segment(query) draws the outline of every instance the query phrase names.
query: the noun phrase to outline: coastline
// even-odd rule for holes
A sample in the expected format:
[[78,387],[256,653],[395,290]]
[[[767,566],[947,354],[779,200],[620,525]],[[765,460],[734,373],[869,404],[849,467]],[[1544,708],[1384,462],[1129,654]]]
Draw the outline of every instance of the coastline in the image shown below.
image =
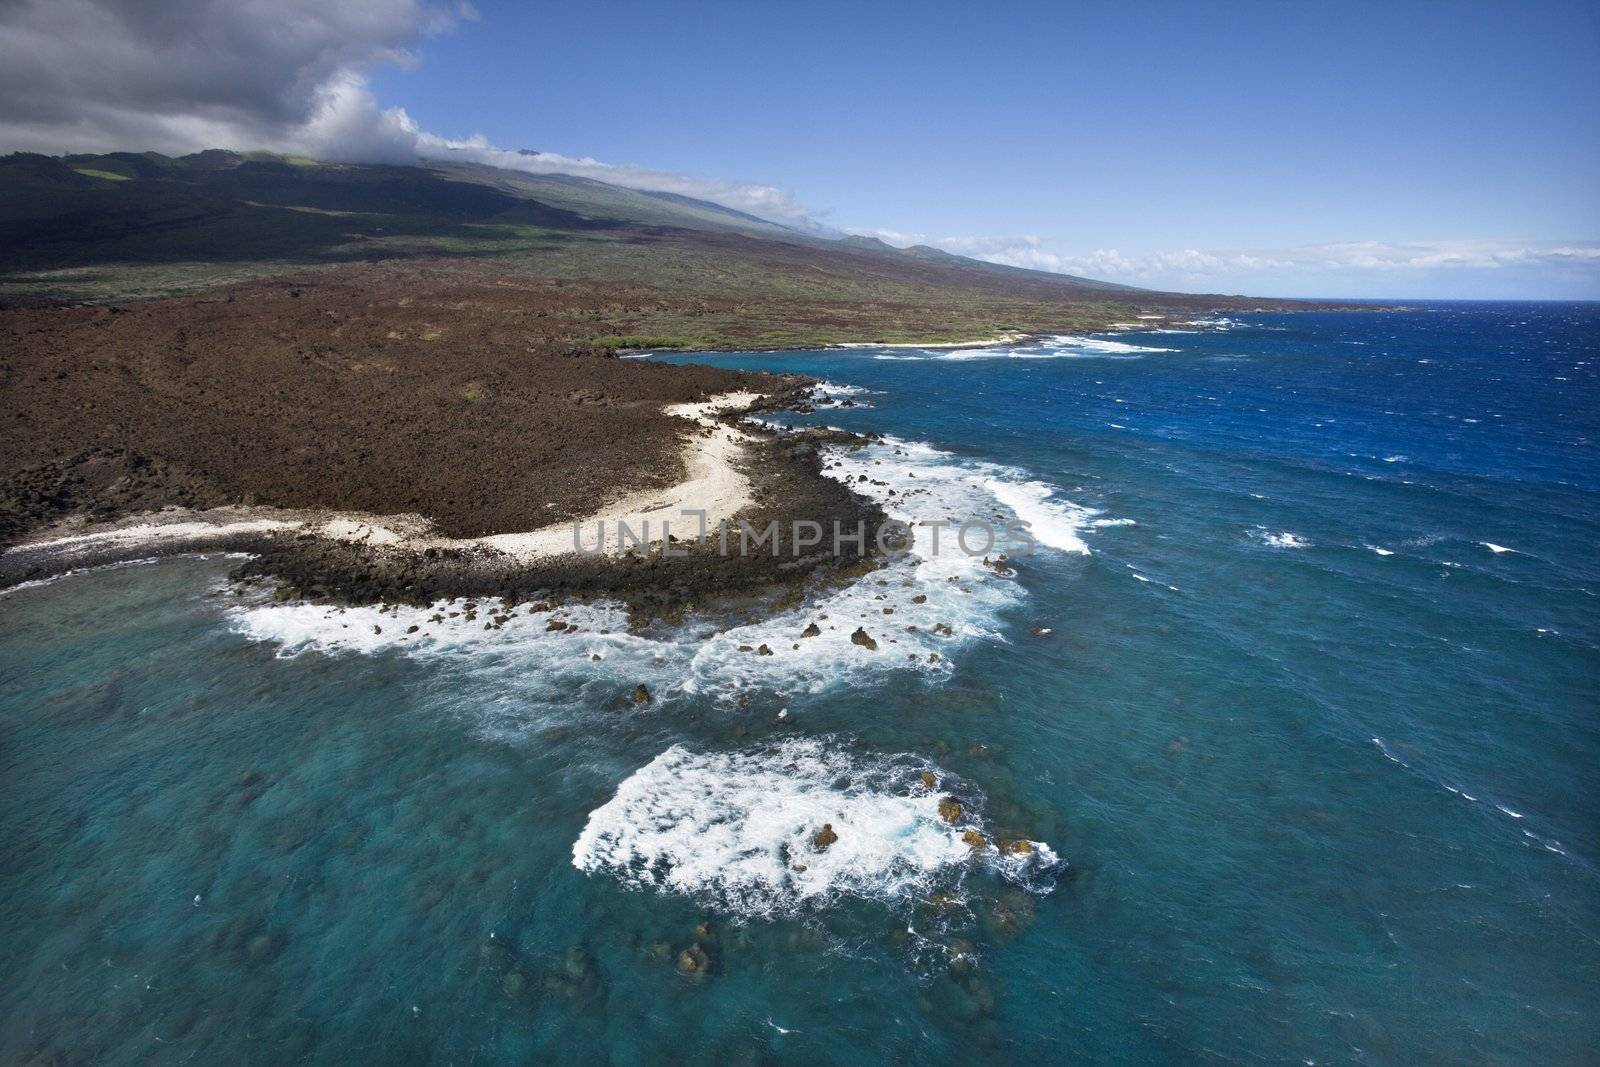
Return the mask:
[[[812,393],[808,386],[769,393],[739,390],[661,408],[662,417],[692,427],[682,437],[683,478],[670,486],[623,489],[587,515],[529,530],[451,538],[418,514],[379,515],[339,509],[303,509],[236,505],[137,512],[104,522],[57,524],[37,531],[0,552],[0,589],[129,561],[203,552],[236,552],[248,555],[234,576],[245,581],[270,580],[287,596],[352,603],[385,601],[421,604],[452,596],[497,595],[510,602],[542,596],[615,596],[644,614],[673,614],[717,596],[782,595],[823,571],[849,570],[869,563],[867,550],[835,558],[818,550],[787,555],[717,553],[714,530],[744,520],[759,528],[772,521],[862,522],[874,531],[884,517],[877,507],[821,473],[817,448],[854,438],[834,431],[778,435],[741,421],[745,414],[803,403]],[[621,537],[597,542],[593,530],[617,529],[622,522],[644,542],[625,546]],[[583,529],[591,530],[582,551],[577,547]]]
[[[0,547],[0,586],[141,556],[220,550],[249,552],[241,575],[277,578],[311,596],[361,601],[496,591],[566,590],[632,596],[661,608],[738,590],[792,587],[818,568],[855,566],[861,560],[739,560],[691,549],[688,560],[643,553],[575,555],[572,522],[649,521],[653,535],[686,508],[705,512],[708,527],[731,518],[882,523],[877,505],[821,473],[816,447],[849,438],[801,434],[783,438],[730,421],[746,411],[808,404],[815,382],[795,376],[626,357],[578,339],[573,314],[600,315],[614,297],[605,287],[547,288],[429,270],[394,275],[356,271],[230,288],[224,297],[172,298],[125,306],[16,309],[0,314],[0,334],[29,372],[6,382],[7,403],[18,415],[0,449]],[[1155,330],[1226,312],[1228,303],[1195,300],[1191,306],[1094,308],[1060,329],[1082,332]],[[947,351],[1039,343],[1053,332],[1008,330],[958,342],[849,341],[825,347]]]

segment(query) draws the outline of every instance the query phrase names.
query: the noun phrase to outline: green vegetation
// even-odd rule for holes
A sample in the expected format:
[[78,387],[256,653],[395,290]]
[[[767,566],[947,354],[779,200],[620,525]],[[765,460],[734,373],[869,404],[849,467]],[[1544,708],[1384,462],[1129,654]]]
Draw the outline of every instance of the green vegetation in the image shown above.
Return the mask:
[[607,335],[594,338],[592,343],[600,348],[634,350],[653,349],[657,350],[690,348],[695,346],[680,338],[648,335]]
[[80,174],[90,177],[114,181],[130,181],[132,176],[116,172],[85,167],[74,167],[73,170]]
[[1183,297],[972,261],[933,249],[898,250],[869,239],[831,240],[807,235],[715,204],[561,175],[536,175],[465,164],[402,166],[332,164],[267,154],[209,151],[183,157],[128,153],[58,158],[27,154],[0,157],[0,301],[112,302],[175,295],[260,279],[367,264],[367,269],[469,271],[615,287],[616,306],[571,326],[574,340],[612,348],[794,347],[843,342],[962,343],[1008,333],[1094,329],[1152,310],[1227,306],[1216,298]]

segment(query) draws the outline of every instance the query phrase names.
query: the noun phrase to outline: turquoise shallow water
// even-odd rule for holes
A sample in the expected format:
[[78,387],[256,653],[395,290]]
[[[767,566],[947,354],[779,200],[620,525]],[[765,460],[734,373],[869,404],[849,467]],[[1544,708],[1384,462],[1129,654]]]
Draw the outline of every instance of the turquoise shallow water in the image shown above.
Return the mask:
[[[177,560],[85,574],[0,597],[0,1055],[122,1063],[163,1061],[964,1062],[1589,1063],[1600,984],[1599,682],[1600,308],[1578,305],[1444,305],[1406,314],[1253,316],[1184,333],[1064,339],[995,354],[876,350],[687,358],[800,371],[864,390],[803,420],[888,432],[897,440],[854,460],[899,507],[1029,518],[1045,544],[1004,579],[962,560],[929,561],[755,629],[779,654],[758,660],[701,633],[609,634],[604,610],[571,614],[583,631],[552,635],[534,618],[484,636],[474,625],[408,645],[398,616],[285,608],[221,595],[229,560]],[[1041,842],[1026,861],[971,860],[930,808],[948,792],[983,833]],[[795,652],[797,624],[822,615],[872,629],[881,651],[854,649],[836,628]],[[674,961],[697,944],[715,973],[683,978]],[[823,817],[842,833],[826,854],[802,846]],[[658,699],[640,709],[626,695],[643,680]]]

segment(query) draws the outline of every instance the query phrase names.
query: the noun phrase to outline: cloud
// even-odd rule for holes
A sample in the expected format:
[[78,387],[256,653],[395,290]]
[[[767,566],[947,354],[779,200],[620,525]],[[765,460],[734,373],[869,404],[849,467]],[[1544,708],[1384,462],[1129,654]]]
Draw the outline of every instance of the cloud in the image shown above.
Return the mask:
[[444,8],[410,0],[159,0],[14,0],[0,5],[0,145],[47,152],[146,149],[180,152],[206,147],[316,149],[349,156],[357,150],[396,158],[404,153],[404,115],[381,111],[365,90],[362,73],[378,65],[411,63],[420,40],[475,15],[469,5]]
[[1600,296],[1600,241],[1545,242],[1478,240],[1451,240],[1404,242],[1360,241],[1251,249],[1218,250],[1182,249],[1126,255],[1113,248],[1078,253],[1060,248],[1064,243],[1034,235],[985,237],[938,237],[885,230],[855,230],[897,245],[924,244],[994,263],[1159,288],[1216,291],[1252,291],[1264,294],[1410,296],[1477,294],[1487,296],[1564,296],[1578,299]]
[[496,147],[480,136],[456,141],[424,131],[400,108],[383,109],[368,88],[365,74],[382,65],[411,65],[422,40],[478,16],[467,2],[446,6],[406,0],[0,0],[0,149],[51,153],[146,149],[180,154],[205,148],[268,149],[336,161],[408,163],[420,158],[465,159],[526,172],[576,174],[638,189],[672,192],[704,199],[814,232],[830,232],[814,213],[776,186],[716,180],[551,153],[521,153]]
[[493,146],[482,135],[456,141],[421,132],[417,137],[416,150],[420,156],[438,159],[462,159],[526,173],[558,173],[586,177],[625,187],[672,193],[711,201],[770,220],[815,232],[833,232],[821,222],[821,215],[798,202],[793,196],[776,186],[710,179],[625,164],[610,164],[586,157],[578,158],[547,152],[513,151]]

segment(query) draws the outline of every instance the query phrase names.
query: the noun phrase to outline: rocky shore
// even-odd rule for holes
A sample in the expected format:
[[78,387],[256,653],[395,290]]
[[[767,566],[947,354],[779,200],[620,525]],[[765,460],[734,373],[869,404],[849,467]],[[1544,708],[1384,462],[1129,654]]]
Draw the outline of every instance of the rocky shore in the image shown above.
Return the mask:
[[[479,279],[440,278],[422,287],[337,277],[314,284],[244,286],[213,297],[153,301],[126,307],[33,308],[0,312],[0,387],[6,413],[0,455],[0,586],[118,561],[194,551],[247,551],[240,578],[274,578],[295,595],[350,602],[428,603],[447,596],[609,596],[656,615],[712,598],[767,593],[863,564],[863,554],[824,545],[804,552],[724,554],[715,538],[694,544],[689,522],[674,522],[673,541],[593,558],[550,551],[563,527],[606,507],[664,512],[702,499],[756,528],[802,520],[868,529],[868,546],[883,516],[876,507],[820,473],[818,447],[839,435],[776,435],[738,420],[747,411],[807,405],[812,383],[802,378],[630,360],[573,341],[572,318],[609,295],[573,283],[507,293]],[[732,411],[710,406],[728,396],[740,398]],[[531,532],[546,534],[539,552],[529,548]]]
[[[506,605],[549,599],[604,597],[623,601],[637,618],[675,617],[692,608],[790,600],[804,587],[852,578],[876,566],[875,540],[884,516],[877,506],[821,473],[820,447],[851,442],[851,436],[835,431],[778,434],[747,428],[738,463],[750,483],[750,501],[729,525],[731,539],[712,526],[697,540],[692,523],[678,523],[685,535],[662,539],[659,525],[647,543],[601,554],[566,552],[530,556],[469,540],[435,548],[431,525],[417,517],[369,517],[370,523],[327,511],[235,506],[202,510],[175,508],[105,522],[72,524],[11,546],[0,558],[0,588],[98,566],[196,552],[232,552],[247,555],[232,574],[241,583],[270,582],[278,597],[351,604],[383,602],[422,606],[450,598],[494,597]],[[830,539],[797,551],[785,536],[777,547],[741,545],[740,528],[791,530],[796,520],[865,533],[862,544],[846,541],[838,552]],[[797,385],[759,399],[761,410],[805,403],[810,391]],[[394,541],[392,529],[406,530],[406,518],[427,528]],[[576,529],[568,537],[583,538],[583,525],[575,520]]]

